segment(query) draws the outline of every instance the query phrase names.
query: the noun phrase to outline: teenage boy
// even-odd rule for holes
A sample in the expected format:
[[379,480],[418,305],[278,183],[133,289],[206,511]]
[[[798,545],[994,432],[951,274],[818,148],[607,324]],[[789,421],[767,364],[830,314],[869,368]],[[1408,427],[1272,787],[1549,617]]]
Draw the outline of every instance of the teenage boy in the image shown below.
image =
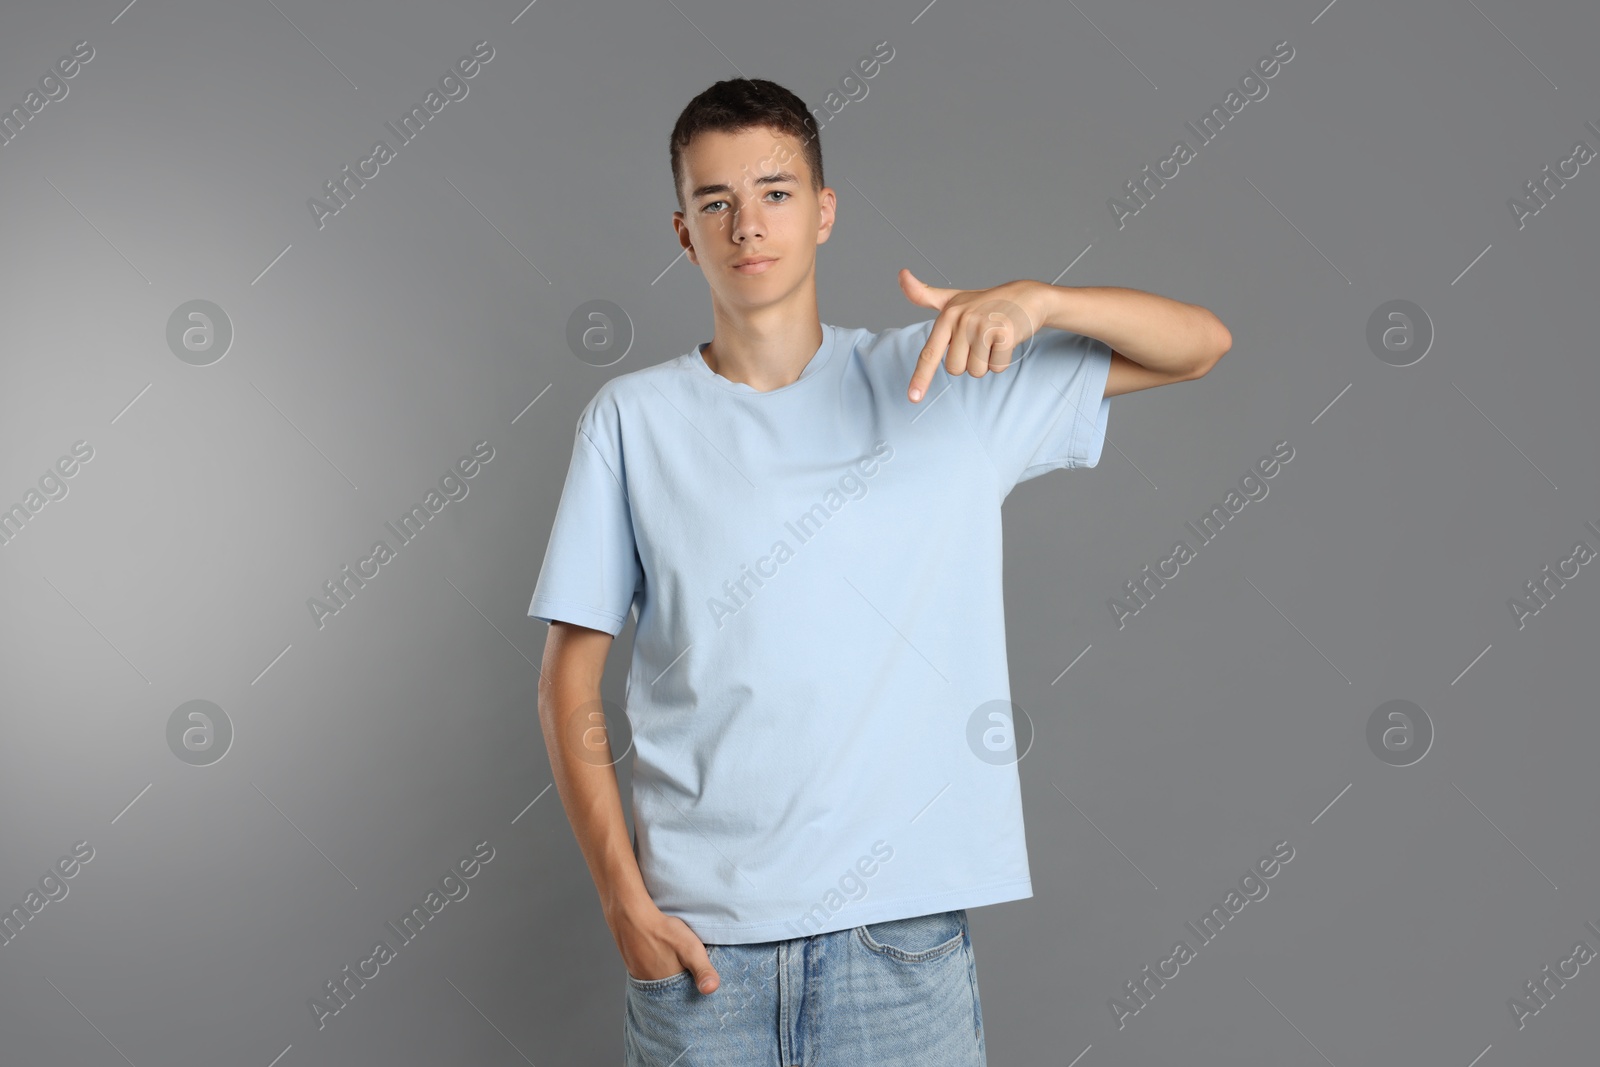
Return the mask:
[[[820,322],[816,294],[817,250],[835,226],[836,191],[825,186],[816,124],[800,98],[770,80],[720,81],[688,103],[671,134],[677,240],[710,285],[714,337],[684,355],[610,379],[579,414],[569,470],[528,614],[550,623],[539,691],[540,719],[556,783],[626,968],[624,1039],[626,1063],[720,1065],[842,1063],[965,1067],[986,1062],[981,1005],[965,909],[1032,897],[1010,709],[1002,597],[1001,504],[1014,485],[1053,470],[1098,464],[1112,396],[1204,376],[1231,346],[1231,333],[1208,309],[1133,290],[1014,281],[975,291],[929,287],[905,269],[900,288],[934,319],[874,333]],[[605,656],[631,609],[637,622],[625,706],[633,741],[633,837],[627,830],[599,699]]]

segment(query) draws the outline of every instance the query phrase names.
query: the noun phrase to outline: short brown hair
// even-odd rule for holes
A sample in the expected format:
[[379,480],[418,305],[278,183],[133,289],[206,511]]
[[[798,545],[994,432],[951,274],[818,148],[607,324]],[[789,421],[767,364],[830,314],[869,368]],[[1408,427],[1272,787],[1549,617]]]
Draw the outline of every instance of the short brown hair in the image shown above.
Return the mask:
[[783,86],[764,79],[734,79],[717,82],[696,96],[680,113],[671,135],[671,165],[679,210],[686,210],[684,198],[682,152],[696,134],[712,130],[734,133],[761,126],[792,135],[802,143],[804,156],[810,170],[813,190],[819,192],[823,185],[823,162],[816,122],[802,100]]

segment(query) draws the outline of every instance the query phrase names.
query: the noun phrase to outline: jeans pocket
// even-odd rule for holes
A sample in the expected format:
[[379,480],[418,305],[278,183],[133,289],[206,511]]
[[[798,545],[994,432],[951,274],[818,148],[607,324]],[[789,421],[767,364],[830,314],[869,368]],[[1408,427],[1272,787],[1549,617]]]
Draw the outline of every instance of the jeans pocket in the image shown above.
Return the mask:
[[672,989],[680,983],[689,981],[692,977],[691,972],[686,969],[672,975],[657,979],[643,979],[637,978],[625,971],[625,975],[628,985],[634,989],[646,992],[658,992]]
[[911,963],[926,962],[945,957],[961,946],[966,938],[965,912],[957,910],[868,924],[855,928],[856,936],[864,946],[875,954]]
[[[692,973],[686,968],[676,974],[657,979],[639,979],[625,971],[628,987],[642,991],[663,991],[674,989],[681,982],[689,982],[693,977]],[[714,969],[717,968],[718,951],[721,946],[713,944],[706,944],[708,959]]]

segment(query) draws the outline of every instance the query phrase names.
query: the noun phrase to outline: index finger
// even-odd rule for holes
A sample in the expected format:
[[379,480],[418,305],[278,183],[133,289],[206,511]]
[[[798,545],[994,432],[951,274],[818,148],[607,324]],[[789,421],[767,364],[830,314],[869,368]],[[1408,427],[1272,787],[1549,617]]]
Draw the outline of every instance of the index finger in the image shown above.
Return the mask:
[[933,377],[935,366],[940,362],[949,346],[953,329],[951,318],[941,314],[935,321],[934,327],[920,353],[908,389],[908,397],[914,404],[920,401]]

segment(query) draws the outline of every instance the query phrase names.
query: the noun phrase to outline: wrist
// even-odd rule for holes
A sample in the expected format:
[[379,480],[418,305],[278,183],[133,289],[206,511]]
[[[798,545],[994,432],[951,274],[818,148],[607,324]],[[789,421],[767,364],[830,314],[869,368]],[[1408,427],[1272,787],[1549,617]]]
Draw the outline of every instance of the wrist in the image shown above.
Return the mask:
[[1077,292],[1074,288],[1050,284],[1035,280],[1037,298],[1042,309],[1041,326],[1071,332]]
[[602,886],[600,895],[602,908],[609,922],[615,916],[655,907],[654,902],[639,877],[636,875],[632,878],[618,878]]
[[614,896],[602,902],[602,908],[604,920],[608,926],[615,931],[623,924],[636,923],[640,917],[658,911],[654,902],[647,894],[629,894]]

